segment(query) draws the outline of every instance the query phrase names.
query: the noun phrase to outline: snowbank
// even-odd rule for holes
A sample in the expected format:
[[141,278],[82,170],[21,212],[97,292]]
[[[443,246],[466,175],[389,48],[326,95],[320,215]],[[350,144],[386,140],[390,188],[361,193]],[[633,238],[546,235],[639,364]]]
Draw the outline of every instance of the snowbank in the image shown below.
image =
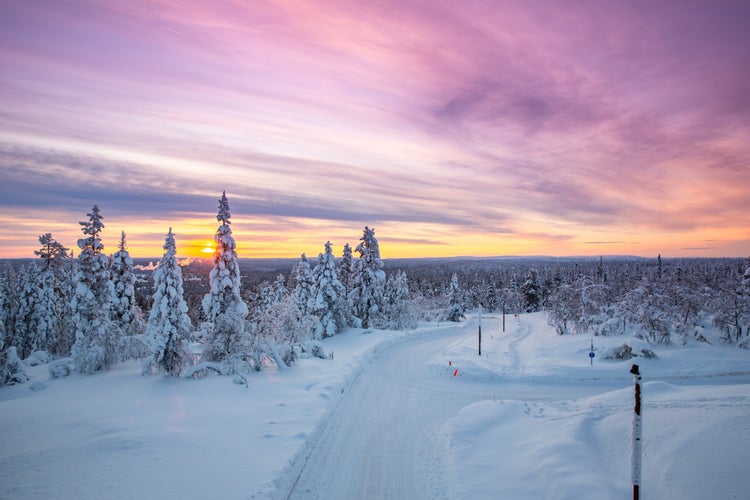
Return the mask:
[[[623,389],[588,398],[555,402],[485,401],[464,408],[453,420],[449,466],[457,498],[536,498],[541,499],[628,498],[632,491],[630,480],[630,433],[632,414],[632,389]],[[645,383],[643,394],[644,409],[642,497],[664,499],[747,498],[750,481],[744,473],[750,436],[747,425],[750,421],[750,392],[748,385],[680,387],[661,382]]]
[[351,329],[324,342],[326,350],[334,353],[334,360],[309,357],[288,371],[266,370],[248,378],[249,387],[234,384],[231,377],[211,376],[198,380],[175,379],[159,376],[142,376],[139,361],[122,362],[109,371],[86,375],[73,373],[66,377],[49,380],[47,365],[25,368],[32,380],[45,381],[47,390],[30,390],[30,383],[0,389],[0,429],[4,451],[0,456],[0,498],[78,498],[248,498],[260,490],[273,497],[292,474],[320,421],[353,382],[357,371],[363,369],[381,347],[408,334],[397,331],[363,335],[362,330]]
[[[529,390],[526,400],[486,400],[463,408],[451,422],[449,468],[456,498],[547,498],[551,499],[626,498],[633,493],[630,481],[630,437],[633,403],[632,377],[628,371],[633,362],[639,364],[644,375],[643,404],[643,458],[642,497],[663,499],[746,498],[750,485],[744,466],[750,443],[750,354],[733,346],[711,346],[698,343],[689,347],[651,346],[639,340],[610,337],[593,337],[595,357],[591,362],[591,337],[557,335],[547,324],[543,314],[531,314],[506,324],[506,333],[501,333],[501,318],[483,318],[482,358],[478,357],[478,337],[467,336],[450,345],[432,360],[437,374],[457,371],[457,383],[483,381],[495,384],[524,382]],[[625,343],[637,351],[645,348],[655,350],[659,359],[603,360],[601,354]],[[573,389],[620,383],[623,388],[588,397],[567,399]],[[559,401],[538,401],[534,394],[542,387],[559,387]]]

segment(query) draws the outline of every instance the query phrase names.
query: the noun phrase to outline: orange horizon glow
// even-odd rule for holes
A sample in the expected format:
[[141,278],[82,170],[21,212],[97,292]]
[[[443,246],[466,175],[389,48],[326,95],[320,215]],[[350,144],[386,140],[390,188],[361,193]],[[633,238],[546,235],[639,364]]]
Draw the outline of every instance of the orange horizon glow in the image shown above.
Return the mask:
[[[744,244],[750,236],[749,229],[738,227],[731,230],[708,230],[669,234],[662,240],[648,240],[637,234],[608,233],[605,238],[599,233],[581,233],[574,239],[562,232],[558,235],[530,232],[487,234],[473,233],[438,224],[424,225],[413,229],[397,224],[385,223],[374,227],[383,258],[493,257],[510,256],[548,256],[552,257],[618,255],[679,257],[728,257],[745,258]],[[323,252],[325,241],[331,241],[335,255],[340,256],[346,243],[354,250],[361,236],[363,227],[345,227],[341,223],[327,225],[328,221],[298,219],[286,220],[256,218],[246,224],[235,215],[232,227],[239,258],[299,258],[302,253],[312,258]],[[204,221],[193,218],[178,222],[131,225],[120,219],[109,223],[105,216],[105,228],[101,236],[107,254],[115,253],[121,230],[126,231],[127,241],[126,247],[133,258],[157,259],[161,257],[164,234],[159,234],[159,228],[171,227],[175,235],[178,257],[183,258],[210,258],[215,251],[215,245],[211,239],[216,230],[216,223],[209,217]],[[30,241],[2,249],[2,258],[33,258],[38,247],[29,230]],[[52,236],[77,254],[78,249],[74,242],[82,236],[71,224],[57,226]],[[297,228],[291,235],[275,232],[272,227],[292,225]],[[695,246],[686,249],[681,242],[686,240],[695,242]],[[300,227],[309,227],[303,232]]]

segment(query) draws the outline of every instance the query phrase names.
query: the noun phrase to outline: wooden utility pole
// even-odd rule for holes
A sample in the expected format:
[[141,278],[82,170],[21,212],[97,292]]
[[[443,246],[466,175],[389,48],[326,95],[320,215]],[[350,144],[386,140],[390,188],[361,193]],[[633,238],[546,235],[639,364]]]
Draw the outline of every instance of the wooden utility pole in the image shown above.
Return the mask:
[[633,500],[639,500],[641,476],[641,466],[642,444],[641,440],[642,432],[641,409],[641,376],[638,364],[633,364],[630,373],[633,374],[635,395],[634,410],[632,426],[632,444],[631,467],[631,477],[633,485]]

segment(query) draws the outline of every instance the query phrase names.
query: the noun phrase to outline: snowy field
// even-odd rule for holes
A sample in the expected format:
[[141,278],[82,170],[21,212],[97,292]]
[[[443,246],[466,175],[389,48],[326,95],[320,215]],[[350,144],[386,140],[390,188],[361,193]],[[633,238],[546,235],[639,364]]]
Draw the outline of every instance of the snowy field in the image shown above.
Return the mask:
[[[482,357],[477,357],[477,317],[459,324],[428,325],[410,333],[349,330],[323,343],[334,359],[306,359],[284,371],[268,370],[250,377],[248,388],[220,375],[193,381],[141,375],[138,363],[124,363],[107,372],[48,381],[46,366],[29,368],[32,382],[0,389],[0,498],[474,498],[627,498],[630,494],[630,431],[633,399],[631,361],[605,361],[601,354],[627,340],[621,337],[595,338],[593,366],[588,355],[591,337],[555,335],[541,313],[506,318],[506,333],[497,315],[483,317]],[[636,359],[644,376],[642,499],[747,498],[750,480],[745,471],[750,452],[750,352],[733,347],[692,345],[685,348],[653,347],[659,359]]]

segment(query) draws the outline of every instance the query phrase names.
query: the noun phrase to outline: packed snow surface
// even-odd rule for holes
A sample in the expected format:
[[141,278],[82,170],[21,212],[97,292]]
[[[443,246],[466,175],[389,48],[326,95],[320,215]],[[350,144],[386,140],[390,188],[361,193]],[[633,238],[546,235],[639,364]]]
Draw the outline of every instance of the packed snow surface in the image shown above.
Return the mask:
[[650,346],[658,359],[603,360],[601,355],[635,339],[594,337],[592,365],[590,336],[557,336],[541,314],[507,316],[503,332],[501,315],[483,315],[481,358],[478,354],[478,317],[463,322],[426,325],[409,333],[352,329],[322,342],[334,359],[304,358],[291,370],[268,369],[248,377],[248,386],[233,383],[232,377],[212,375],[199,381],[140,375],[140,363],[122,363],[105,372],[47,380],[47,365],[27,367],[30,382],[0,389],[0,498],[342,498],[551,498],[627,498],[630,494],[630,434],[633,404],[632,363],[639,363],[643,377],[643,467],[641,499],[746,498],[750,479],[744,472],[750,448],[750,352],[730,346],[689,345],[685,347]]

